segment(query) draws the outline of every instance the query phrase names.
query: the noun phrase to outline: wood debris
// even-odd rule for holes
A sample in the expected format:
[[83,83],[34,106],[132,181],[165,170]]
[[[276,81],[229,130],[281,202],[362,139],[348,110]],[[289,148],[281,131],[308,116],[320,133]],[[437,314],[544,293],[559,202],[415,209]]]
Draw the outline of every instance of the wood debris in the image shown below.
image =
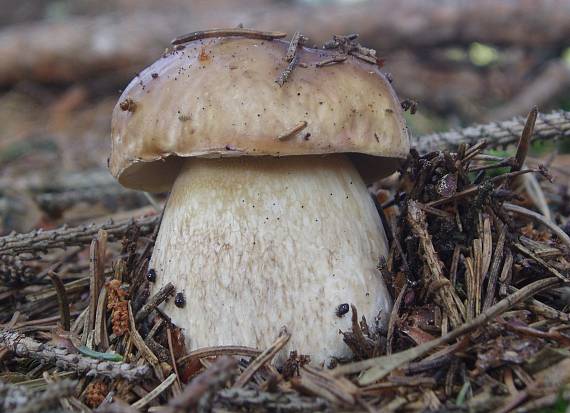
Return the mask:
[[279,74],[278,78],[274,81],[281,87],[287,82],[293,71],[299,62],[298,49],[301,46],[309,39],[304,36],[299,32],[295,32],[291,40],[289,45],[285,56],[285,60],[288,64],[286,69]]
[[[350,303],[334,303],[335,317],[351,317],[349,330],[338,333],[352,351],[352,357],[332,360],[330,366],[311,366],[309,354],[290,353],[283,366],[274,365],[294,331],[284,332],[266,350],[230,345],[185,351],[183,334],[161,310],[162,303],[174,300],[175,288],[168,284],[151,296],[149,286],[157,277],[148,266],[160,220],[160,215],[111,222],[8,235],[0,239],[0,356],[2,377],[19,384],[0,383],[0,399],[11,400],[11,411],[35,412],[35,402],[79,412],[90,410],[129,413],[145,410],[159,412],[267,410],[295,412],[310,411],[425,411],[432,409],[487,411],[527,410],[552,406],[561,398],[570,401],[570,393],[558,389],[568,378],[570,316],[564,296],[570,275],[570,238],[558,224],[568,220],[565,198],[560,196],[560,184],[549,181],[548,171],[535,165],[525,171],[525,140],[506,157],[485,152],[497,142],[492,139],[481,140],[481,131],[476,141],[448,151],[412,152],[382,202],[391,209],[390,254],[379,267],[396,302],[386,324],[362,318]],[[548,219],[521,189],[512,182],[525,174],[535,174],[552,215]],[[370,60],[375,54],[355,44],[356,34],[334,38],[328,49],[355,48],[341,57],[358,54]],[[279,136],[279,141],[293,138],[308,126],[304,120]],[[497,139],[514,143],[512,130],[508,133],[495,124]],[[541,115],[536,116],[537,135],[550,136],[555,132],[546,130]],[[297,50],[302,35],[294,35],[289,50]],[[297,56],[293,51],[284,58],[292,63]]]
[[218,37],[242,37],[256,39],[270,40],[283,38],[287,36],[287,33],[281,32],[260,31],[251,29],[241,28],[232,28],[228,29],[215,29],[193,32],[177,37],[170,42],[174,46],[193,41],[202,39]]

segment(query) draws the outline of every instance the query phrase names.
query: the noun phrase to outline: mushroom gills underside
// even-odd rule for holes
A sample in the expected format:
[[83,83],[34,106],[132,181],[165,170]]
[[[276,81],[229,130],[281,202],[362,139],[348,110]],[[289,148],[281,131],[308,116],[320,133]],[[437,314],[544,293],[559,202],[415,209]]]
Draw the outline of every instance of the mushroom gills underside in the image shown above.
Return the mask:
[[178,306],[170,299],[163,308],[176,325],[183,328],[189,349],[221,345],[239,345],[264,349],[276,339],[283,325],[293,336],[278,356],[278,365],[293,350],[310,356],[314,364],[351,355],[339,332],[351,329],[351,313],[341,314],[338,306],[353,304],[372,329],[387,324],[391,301],[378,266],[380,259],[387,255],[387,241],[378,213],[366,187],[352,164],[344,154],[327,156],[251,157],[215,159],[187,158],[172,188],[150,264],[157,275],[151,294],[170,281],[186,300],[184,306]]

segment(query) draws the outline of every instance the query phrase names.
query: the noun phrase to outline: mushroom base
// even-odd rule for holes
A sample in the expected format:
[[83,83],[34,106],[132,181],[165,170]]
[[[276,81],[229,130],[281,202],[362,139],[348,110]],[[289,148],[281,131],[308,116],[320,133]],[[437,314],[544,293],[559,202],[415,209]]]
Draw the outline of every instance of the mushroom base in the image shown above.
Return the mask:
[[354,304],[360,317],[364,315],[371,329],[384,326],[388,318],[391,302],[381,274],[377,268],[380,258],[387,255],[387,242],[381,221],[366,187],[351,162],[343,155],[274,158],[268,157],[244,157],[228,159],[211,159],[191,158],[185,161],[171,193],[150,264],[157,274],[152,293],[170,281],[185,295],[185,306],[177,307],[172,299],[163,308],[177,326],[184,328],[189,349],[222,345],[240,345],[264,349],[276,339],[283,325],[293,335],[278,357],[278,364],[293,350],[310,355],[313,363],[322,363],[333,357],[342,358],[351,354],[338,331],[351,330],[351,313],[342,314],[343,304]]

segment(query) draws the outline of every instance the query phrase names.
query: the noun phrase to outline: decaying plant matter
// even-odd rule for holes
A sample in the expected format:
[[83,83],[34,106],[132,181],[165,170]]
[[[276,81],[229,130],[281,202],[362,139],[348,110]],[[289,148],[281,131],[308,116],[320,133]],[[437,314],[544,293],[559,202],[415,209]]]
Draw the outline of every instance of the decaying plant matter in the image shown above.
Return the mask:
[[[310,354],[290,354],[281,371],[272,366],[272,358],[295,331],[283,331],[264,349],[235,346],[209,347],[186,353],[183,333],[161,310],[162,302],[175,300],[175,288],[169,283],[152,296],[149,285],[156,279],[147,264],[153,249],[159,215],[113,224],[69,228],[0,237],[0,309],[0,372],[4,384],[0,384],[0,406],[18,412],[36,411],[43,404],[70,411],[135,412],[148,410],[173,413],[193,411],[409,411],[530,411],[570,401],[570,391],[564,387],[570,380],[570,317],[565,286],[570,276],[568,235],[560,226],[568,221],[568,187],[551,182],[547,169],[536,165],[529,171],[521,170],[532,133],[532,122],[519,140],[517,153],[509,159],[485,153],[485,141],[461,142],[451,151],[412,150],[398,178],[377,191],[377,203],[389,230],[390,252],[386,260],[378,263],[395,300],[386,337],[373,331],[350,302],[336,308],[337,315],[351,318],[351,329],[340,334],[354,355],[353,360],[338,360],[332,369],[319,369],[307,364]],[[534,174],[551,218],[534,211],[537,204],[521,186],[522,179]],[[545,127],[538,116],[535,136]],[[512,142],[512,129],[502,133]]]

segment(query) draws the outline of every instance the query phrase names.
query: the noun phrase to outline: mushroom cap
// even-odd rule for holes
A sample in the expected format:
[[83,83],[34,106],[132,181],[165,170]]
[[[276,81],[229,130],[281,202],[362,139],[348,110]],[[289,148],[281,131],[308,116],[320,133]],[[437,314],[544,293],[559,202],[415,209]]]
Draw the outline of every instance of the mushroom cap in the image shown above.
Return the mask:
[[[390,84],[377,66],[348,55],[345,62],[317,67],[317,63],[337,55],[339,51],[299,47],[297,51],[298,63],[285,84],[280,87],[276,80],[289,64],[285,59],[289,43],[281,40],[262,40],[237,37],[224,37],[192,41],[167,53],[137,76],[124,91],[113,111],[112,124],[112,150],[109,162],[111,172],[123,186],[155,192],[169,190],[178,173],[183,157],[283,156],[348,153],[366,182],[393,172],[409,151],[409,139],[399,100]],[[303,130],[283,136],[306,123]]]

